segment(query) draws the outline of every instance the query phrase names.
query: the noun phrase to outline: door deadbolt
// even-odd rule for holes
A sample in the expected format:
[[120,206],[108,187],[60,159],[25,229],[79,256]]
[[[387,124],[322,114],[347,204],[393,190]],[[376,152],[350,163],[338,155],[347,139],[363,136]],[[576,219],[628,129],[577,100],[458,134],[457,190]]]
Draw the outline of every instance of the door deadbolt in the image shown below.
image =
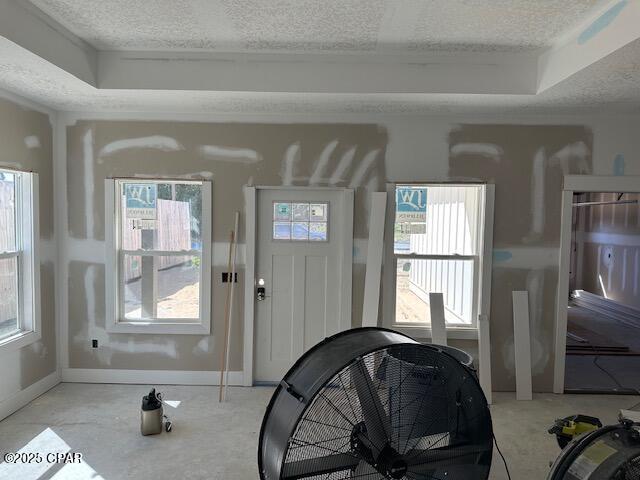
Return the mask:
[[266,297],[266,291],[265,287],[257,287],[256,291],[256,295],[257,301],[263,301]]
[[266,293],[265,282],[263,278],[260,278],[257,282],[256,293],[256,297],[257,301],[263,301],[266,297]]

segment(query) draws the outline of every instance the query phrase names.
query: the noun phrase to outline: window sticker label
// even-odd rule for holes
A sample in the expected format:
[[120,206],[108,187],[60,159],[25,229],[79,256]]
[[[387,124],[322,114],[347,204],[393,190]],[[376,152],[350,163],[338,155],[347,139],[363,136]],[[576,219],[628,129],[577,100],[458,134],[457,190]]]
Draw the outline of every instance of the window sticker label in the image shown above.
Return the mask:
[[126,210],[126,216],[130,219],[157,220],[157,185],[149,183],[138,184],[126,183],[124,186],[124,190]]
[[287,203],[276,202],[274,205],[274,215],[273,217],[274,221],[290,221],[291,217],[291,204]]
[[588,480],[599,466],[608,458],[618,452],[617,450],[601,440],[594,443],[586,449],[584,451],[573,463],[569,468],[568,472],[580,480]]
[[427,202],[427,192],[426,188],[407,187],[398,187],[396,190],[396,222],[425,222],[426,218]]
[[327,204],[310,204],[310,221],[315,222],[327,222]]
[[138,219],[134,218],[135,219],[130,219],[132,223],[132,229],[137,230],[157,230],[158,228],[157,224],[157,220]]

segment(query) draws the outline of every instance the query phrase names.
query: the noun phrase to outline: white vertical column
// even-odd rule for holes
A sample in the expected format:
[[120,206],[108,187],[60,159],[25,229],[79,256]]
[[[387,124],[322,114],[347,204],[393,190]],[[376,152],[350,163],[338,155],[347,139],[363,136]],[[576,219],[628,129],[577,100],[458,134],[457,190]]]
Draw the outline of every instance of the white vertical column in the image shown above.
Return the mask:
[[381,272],[383,252],[384,228],[385,224],[387,192],[373,192],[371,195],[371,211],[369,225],[369,239],[367,249],[367,256],[364,291],[364,300],[362,322],[362,326],[378,326],[378,318]]
[[444,302],[442,293],[429,293],[429,300],[431,324],[432,340],[432,344],[447,345],[447,341],[446,326],[444,314]]
[[531,358],[530,335],[528,291],[512,291],[513,305],[514,335],[515,366],[516,380],[516,400],[532,400],[532,381]]

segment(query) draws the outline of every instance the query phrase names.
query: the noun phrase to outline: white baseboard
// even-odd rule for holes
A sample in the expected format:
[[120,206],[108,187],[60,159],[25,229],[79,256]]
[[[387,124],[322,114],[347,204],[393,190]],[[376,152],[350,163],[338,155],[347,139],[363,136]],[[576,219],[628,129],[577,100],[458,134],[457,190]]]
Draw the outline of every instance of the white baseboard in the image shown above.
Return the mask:
[[59,373],[56,371],[1,402],[0,403],[0,420],[2,420],[15,412],[29,403],[55,386],[61,382]]
[[[155,385],[219,385],[220,371],[179,371],[157,370],[135,370],[113,369],[88,369],[68,368],[62,370],[62,381],[73,383],[103,383]],[[230,371],[228,375],[228,386],[243,386],[243,371]]]

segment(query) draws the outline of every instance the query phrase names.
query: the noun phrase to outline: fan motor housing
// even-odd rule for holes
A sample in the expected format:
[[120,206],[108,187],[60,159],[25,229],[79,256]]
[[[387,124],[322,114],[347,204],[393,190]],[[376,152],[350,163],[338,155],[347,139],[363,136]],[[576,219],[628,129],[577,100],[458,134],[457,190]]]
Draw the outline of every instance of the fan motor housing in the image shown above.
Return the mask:
[[[352,478],[349,469],[367,478],[396,479],[409,478],[430,478],[434,471],[452,473],[448,478],[456,478],[456,471],[482,480],[488,477],[491,460],[493,436],[489,409],[471,364],[471,359],[465,352],[449,347],[422,344],[407,336],[391,330],[369,327],[345,331],[324,340],[309,350],[294,364],[277,387],[266,410],[260,433],[258,459],[260,478],[264,480],[311,478]],[[328,429],[344,429],[345,446],[339,449],[322,442],[308,447],[299,439],[300,432],[320,428],[324,420]],[[329,420],[308,417],[320,411],[317,403],[333,397],[338,406],[327,400],[326,413],[345,420],[340,426],[331,426]],[[363,416],[364,420],[350,422],[351,413],[339,411],[347,408],[347,401],[341,402],[338,391],[346,398],[355,399],[349,405],[354,417]],[[317,458],[296,457],[290,451],[305,449],[316,452]],[[433,415],[433,420],[420,422],[426,415]],[[404,425],[403,418],[411,418],[410,426]],[[454,465],[457,457],[465,465]],[[314,430],[315,435],[323,435],[322,430]]]
[[569,442],[553,465],[547,480],[581,480],[585,479],[594,480],[640,480],[640,426],[631,422],[623,421],[619,424],[607,426],[598,429],[581,435]]

